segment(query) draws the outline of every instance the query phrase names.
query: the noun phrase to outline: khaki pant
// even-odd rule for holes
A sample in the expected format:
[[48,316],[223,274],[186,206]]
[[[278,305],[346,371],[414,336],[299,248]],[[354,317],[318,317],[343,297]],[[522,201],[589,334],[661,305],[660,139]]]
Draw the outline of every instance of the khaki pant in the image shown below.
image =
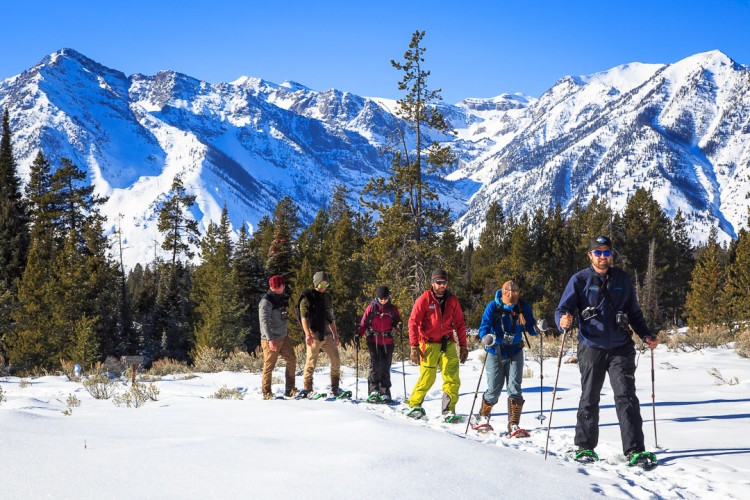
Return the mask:
[[327,335],[323,341],[314,338],[312,346],[306,345],[306,362],[304,370],[304,389],[312,392],[313,386],[313,375],[320,350],[323,350],[328,356],[331,362],[330,374],[331,382],[331,389],[334,390],[339,387],[340,377],[340,358],[337,344],[332,335]]
[[277,352],[271,351],[268,341],[261,339],[261,346],[263,351],[262,394],[271,394],[272,374],[280,355],[285,363],[285,391],[289,391],[295,387],[296,354],[295,356],[293,341],[289,337],[285,337],[276,341],[278,348]]

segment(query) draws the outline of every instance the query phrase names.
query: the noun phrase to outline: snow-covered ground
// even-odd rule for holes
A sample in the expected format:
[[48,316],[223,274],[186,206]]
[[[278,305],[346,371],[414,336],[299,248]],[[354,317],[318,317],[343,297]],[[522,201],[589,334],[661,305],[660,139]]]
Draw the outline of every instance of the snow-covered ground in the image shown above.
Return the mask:
[[[740,358],[732,349],[709,349],[698,352],[671,352],[661,345],[655,353],[657,447],[655,440],[651,399],[651,359],[648,352],[640,356],[637,377],[647,448],[657,453],[661,465],[649,473],[625,466],[609,382],[603,389],[599,454],[603,460],[593,465],[578,465],[564,456],[573,445],[574,424],[580,390],[577,365],[562,363],[548,456],[544,461],[547,421],[541,425],[539,363],[527,358],[526,366],[535,372],[524,381],[525,406],[522,424],[531,430],[530,439],[508,439],[502,434],[506,424],[505,395],[492,413],[496,432],[482,436],[470,430],[465,436],[465,424],[444,424],[439,417],[440,377],[425,402],[429,420],[416,422],[401,415],[401,407],[334,401],[261,400],[260,374],[229,372],[167,377],[157,382],[159,400],[138,408],[117,407],[111,400],[94,400],[81,384],[58,375],[22,380],[11,376],[0,379],[6,401],[0,404],[0,498],[307,498],[595,498],[750,498],[750,360]],[[458,413],[469,414],[481,367],[480,351],[473,351],[461,371],[462,382]],[[544,413],[548,418],[557,357],[545,360],[543,385]],[[224,386],[242,391],[245,399],[226,400],[209,398]],[[401,363],[393,365],[394,397],[403,398]],[[328,381],[328,368],[321,368],[315,375],[316,388],[324,390]],[[415,384],[418,367],[406,364],[407,391]],[[344,387],[355,391],[354,370],[346,369]],[[66,415],[71,393],[82,403]],[[359,397],[365,397],[366,380],[360,371]],[[717,385],[713,369],[729,383]]]

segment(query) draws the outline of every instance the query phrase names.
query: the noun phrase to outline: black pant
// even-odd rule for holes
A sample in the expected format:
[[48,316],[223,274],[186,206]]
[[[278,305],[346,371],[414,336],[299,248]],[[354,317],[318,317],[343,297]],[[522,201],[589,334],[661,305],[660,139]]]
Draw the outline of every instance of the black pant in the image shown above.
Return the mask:
[[390,379],[390,371],[394,349],[394,345],[378,345],[368,342],[367,344],[370,355],[370,368],[368,378],[368,393],[376,392],[382,395],[390,395],[391,380]]
[[599,410],[600,394],[605,377],[608,373],[614,396],[617,416],[619,423],[623,448],[625,453],[633,449],[640,451],[644,451],[644,440],[639,402],[636,395],[635,378],[635,345],[631,342],[623,346],[610,349],[596,349],[579,342],[578,353],[578,363],[581,375],[581,384],[582,392],[577,417],[575,443],[579,448],[593,449],[598,445],[599,429]]

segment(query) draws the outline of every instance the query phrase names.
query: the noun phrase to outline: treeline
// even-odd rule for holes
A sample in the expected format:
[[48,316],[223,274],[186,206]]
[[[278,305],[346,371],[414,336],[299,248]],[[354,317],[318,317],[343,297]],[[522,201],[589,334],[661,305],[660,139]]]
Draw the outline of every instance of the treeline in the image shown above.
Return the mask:
[[[108,356],[143,354],[149,361],[165,357],[188,361],[203,346],[230,352],[236,349],[252,351],[259,345],[257,305],[271,275],[284,274],[293,298],[310,285],[314,271],[324,269],[330,274],[339,327],[345,341],[353,337],[356,323],[378,284],[394,285],[394,280],[382,274],[399,249],[382,247],[383,235],[399,231],[350,208],[348,192],[341,186],[308,227],[302,227],[294,201],[287,197],[279,201],[272,215],[263,218],[252,236],[242,228],[234,242],[227,211],[201,235],[194,221],[185,216],[196,199],[186,194],[179,177],[157,208],[167,258],[136,266],[127,273],[112,254],[97,207],[105,200],[94,197],[82,171],[65,159],[53,173],[40,152],[34,163],[24,197],[4,196],[2,215],[16,213],[17,219],[2,218],[3,353],[15,370],[50,369],[66,359],[87,366]],[[600,233],[612,235],[620,266],[626,268],[638,285],[639,297],[647,319],[656,329],[688,319],[699,324],[750,318],[750,245],[746,230],[726,249],[716,244],[715,233],[704,247],[692,248],[681,212],[671,221],[647,191],[640,189],[631,197],[623,214],[614,213],[598,198],[585,207],[575,207],[569,217],[563,217],[561,207],[518,217],[504,214],[496,201],[490,206],[480,238],[461,249],[449,230],[440,240],[442,258],[433,264],[449,269],[451,290],[460,297],[469,325],[477,327],[484,307],[504,280],[515,278],[538,316],[550,318],[569,276],[587,264],[585,253],[588,238]],[[397,303],[408,312],[415,296],[403,282],[395,294]],[[189,264],[191,241],[198,244],[201,264]],[[294,336],[299,339],[299,326],[292,320]],[[294,317],[294,298],[290,303],[290,317]]]

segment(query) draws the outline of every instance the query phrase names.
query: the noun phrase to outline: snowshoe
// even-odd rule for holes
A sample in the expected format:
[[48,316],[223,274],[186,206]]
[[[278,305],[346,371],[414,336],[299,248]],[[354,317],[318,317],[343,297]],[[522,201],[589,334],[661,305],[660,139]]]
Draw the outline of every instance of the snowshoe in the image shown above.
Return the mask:
[[316,400],[319,399],[323,399],[327,398],[327,393],[325,392],[316,392],[312,394],[311,393],[310,399]]
[[494,431],[494,429],[489,423],[489,418],[481,415],[476,415],[471,420],[471,428],[475,431],[481,433],[485,433]]
[[448,411],[443,413],[443,418],[444,422],[449,423],[455,424],[456,423],[460,423],[464,421],[464,417],[457,415],[452,412]]
[[386,394],[380,396],[381,402],[384,404],[392,404],[393,402],[393,400],[390,395]]
[[366,400],[369,403],[376,404],[380,404],[384,402],[382,397],[381,397],[379,393],[375,392],[371,392],[373,393],[370,393]]
[[337,400],[351,399],[352,395],[352,392],[348,390],[341,390],[340,388],[333,391],[332,394]]
[[579,463],[587,464],[588,463],[593,463],[600,460],[598,455],[592,450],[580,448],[580,449],[570,452],[573,456],[573,460]]
[[640,452],[631,451],[627,454],[628,462],[628,466],[636,466],[641,468],[647,471],[651,470],[658,465],[658,460],[654,453],[644,451]]
[[510,432],[508,433],[508,437],[511,438],[526,438],[530,437],[530,433],[526,430],[521,428],[516,425],[512,425],[511,428]]
[[263,400],[270,400],[275,399],[274,395],[271,393],[264,393],[262,396]]
[[406,416],[413,419],[418,420],[425,418],[426,414],[425,410],[421,407],[408,407],[405,411]]
[[312,391],[305,389],[302,390],[297,392],[294,396],[295,399],[311,399],[312,397]]
[[486,424],[481,424],[473,425],[471,426],[472,430],[473,430],[480,433],[485,433],[494,432],[494,428],[488,423],[484,423]]

